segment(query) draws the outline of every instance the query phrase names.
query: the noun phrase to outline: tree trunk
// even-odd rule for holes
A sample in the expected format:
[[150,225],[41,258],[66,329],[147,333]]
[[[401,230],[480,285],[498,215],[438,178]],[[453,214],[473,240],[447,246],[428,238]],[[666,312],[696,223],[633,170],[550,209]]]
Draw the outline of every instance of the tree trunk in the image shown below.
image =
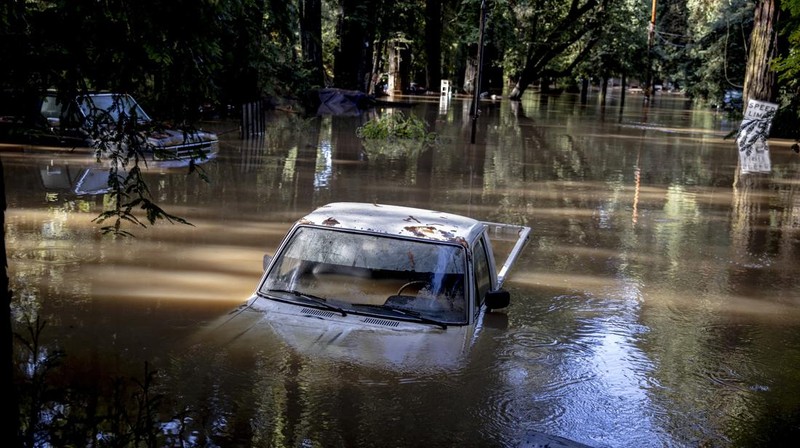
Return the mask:
[[369,82],[367,86],[367,93],[370,95],[382,94],[385,92],[376,92],[375,88],[381,80],[381,73],[382,63],[381,65],[382,54],[386,53],[386,49],[385,40],[382,38],[374,47],[372,61],[373,65],[372,66]]
[[[490,36],[490,41],[485,45],[484,50],[482,69],[483,70],[481,92],[488,92],[494,94],[502,95],[503,85],[503,73],[500,62],[502,60],[502,56],[497,46],[493,44]],[[492,35],[488,30],[486,35]]]
[[403,93],[410,90],[412,80],[411,71],[411,60],[412,58],[411,51],[408,45],[402,44],[404,45],[399,46],[397,51],[398,57],[398,71],[399,85],[395,86],[396,91]]
[[313,86],[324,86],[324,74],[322,52],[321,9],[321,0],[300,0],[299,3],[301,42],[302,54],[305,67],[310,73],[310,81]]
[[399,50],[396,40],[390,40],[387,46],[388,64],[388,74],[387,89],[389,94],[392,95],[399,93],[400,80],[399,67],[400,69]]
[[441,45],[442,13],[441,0],[426,0],[425,5],[425,37],[426,41],[425,46],[427,59],[426,82],[426,87],[429,92],[437,92],[440,90],[441,72]]
[[609,81],[608,77],[604,77],[602,78],[601,91],[601,97],[600,101],[603,106],[606,104],[608,89],[608,81]]
[[532,71],[527,64],[525,68],[520,75],[509,96],[509,100],[520,101],[524,92],[533,80]]
[[469,45],[468,54],[462,83],[464,92],[471,95],[475,90],[476,86],[478,71],[477,45]]
[[745,108],[749,99],[774,102],[776,95],[776,74],[771,68],[771,61],[777,54],[777,32],[776,27],[778,23],[779,11],[778,0],[759,0],[755,6],[754,27],[750,37],[750,45],[745,76],[743,95]]
[[336,86],[345,89],[365,91],[372,65],[371,63],[373,32],[367,24],[375,24],[375,1],[343,0],[339,26],[340,45],[335,53],[334,70],[334,80]]
[[581,81],[581,85],[580,100],[581,104],[585,104],[584,105],[588,103],[589,87],[589,80],[587,77],[583,77]]

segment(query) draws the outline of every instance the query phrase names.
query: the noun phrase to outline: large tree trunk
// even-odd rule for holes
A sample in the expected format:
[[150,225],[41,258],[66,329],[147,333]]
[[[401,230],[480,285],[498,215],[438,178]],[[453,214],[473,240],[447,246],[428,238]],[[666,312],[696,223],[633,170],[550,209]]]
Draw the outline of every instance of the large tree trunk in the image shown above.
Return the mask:
[[339,25],[340,45],[335,54],[334,69],[335,86],[345,89],[358,90],[365,92],[372,66],[371,61],[374,31],[375,15],[375,1],[351,0],[342,0],[342,7]]
[[754,27],[750,37],[750,45],[745,76],[743,95],[745,108],[749,99],[774,102],[776,95],[776,74],[771,68],[771,62],[777,54],[777,26],[779,14],[778,0],[761,0],[757,2],[755,9]]
[[426,41],[425,46],[427,59],[426,82],[426,87],[429,92],[437,92],[440,90],[441,72],[441,44],[442,22],[442,15],[441,0],[426,0],[425,7],[425,35]]
[[382,64],[382,54],[386,53],[386,45],[385,41],[382,37],[379,42],[375,46],[373,50],[372,65],[371,73],[369,82],[367,86],[367,93],[370,95],[381,95],[385,92],[376,92],[376,86],[381,82]]
[[463,89],[467,94],[471,94],[475,91],[477,79],[478,69],[477,45],[470,45],[463,79]]
[[324,85],[324,74],[322,52],[321,11],[321,0],[299,0],[300,23],[302,55],[305,67],[310,73],[310,80],[312,85],[320,87]]
[[580,103],[584,105],[588,103],[589,89],[590,83],[588,78],[584,76],[581,80]]
[[499,49],[493,42],[493,38],[491,30],[487,30],[487,35],[490,35],[489,43],[485,45],[484,49],[482,69],[483,70],[481,92],[488,92],[492,94],[502,95],[504,86],[503,75],[503,71],[499,62],[502,60],[502,55]]
[[529,61],[521,73],[509,96],[511,100],[519,101],[527,88],[534,80],[533,72],[534,70],[529,58]]
[[400,67],[400,62],[399,49],[397,46],[397,41],[393,39],[394,40],[389,41],[387,46],[388,64],[388,72],[387,89],[389,94],[393,95],[397,93],[401,93],[400,79],[400,75],[399,71]]

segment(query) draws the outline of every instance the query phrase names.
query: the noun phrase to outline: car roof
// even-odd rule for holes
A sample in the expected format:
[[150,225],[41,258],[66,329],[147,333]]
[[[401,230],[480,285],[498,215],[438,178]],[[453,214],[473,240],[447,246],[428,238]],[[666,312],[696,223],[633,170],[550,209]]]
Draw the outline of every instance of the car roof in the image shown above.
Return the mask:
[[444,241],[462,244],[471,241],[484,230],[485,224],[481,221],[455,214],[418,208],[383,204],[348,202],[337,202],[321,206],[297,222],[301,224],[386,234],[435,241]]
[[[76,98],[87,96],[95,97],[104,96],[126,96],[131,97],[131,95],[127,93],[116,92],[106,91],[80,91],[75,93]],[[44,94],[44,96],[49,96],[54,97],[58,96],[58,91],[53,89],[48,89]]]

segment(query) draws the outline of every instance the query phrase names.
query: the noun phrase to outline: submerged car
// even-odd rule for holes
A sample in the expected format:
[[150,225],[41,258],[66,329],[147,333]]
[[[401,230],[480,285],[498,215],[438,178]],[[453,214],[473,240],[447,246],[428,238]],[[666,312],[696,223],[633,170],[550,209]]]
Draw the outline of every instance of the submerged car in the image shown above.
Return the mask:
[[718,109],[722,109],[726,111],[742,111],[744,105],[743,92],[741,89],[729,89],[724,92],[722,99],[719,103],[717,107]]
[[[41,116],[40,125],[5,133],[16,135],[16,140],[35,145],[68,147],[73,148],[95,148],[98,143],[97,135],[103,133],[108,136],[120,127],[133,126],[140,141],[142,150],[151,160],[159,161],[170,160],[203,160],[215,157],[218,152],[218,138],[216,134],[196,129],[175,129],[153,121],[131,95],[116,93],[91,93],[78,96],[68,101],[63,101],[56,93],[50,92],[41,98],[39,109]],[[6,124],[12,124],[13,120],[6,117]],[[115,140],[112,134],[110,140]]]
[[[338,202],[320,207],[295,223],[283,240],[273,257],[265,256],[265,271],[257,290],[240,310],[238,319],[262,320],[289,345],[308,354],[330,356],[374,364],[412,366],[456,365],[471,345],[486,311],[508,307],[511,295],[501,287],[510,269],[527,243],[531,229],[526,226],[485,222],[449,213],[391,205]],[[508,250],[500,251],[494,246],[500,239]]]

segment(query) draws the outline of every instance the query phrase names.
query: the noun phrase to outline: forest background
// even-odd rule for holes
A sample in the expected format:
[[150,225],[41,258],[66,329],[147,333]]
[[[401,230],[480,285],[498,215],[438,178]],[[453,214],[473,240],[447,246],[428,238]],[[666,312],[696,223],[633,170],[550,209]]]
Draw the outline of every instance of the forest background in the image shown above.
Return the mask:
[[[376,94],[376,85],[390,84],[392,92],[439,91],[441,79],[449,79],[457,92],[471,93],[477,69],[480,9],[485,6],[486,28],[481,91],[518,100],[532,87],[575,91],[592,87],[603,90],[611,83],[679,91],[702,104],[719,105],[728,90],[743,90],[755,99],[778,102],[781,107],[772,134],[796,138],[800,111],[800,0],[483,0],[403,0],[387,3],[374,0],[177,0],[172,2],[108,0],[5,0],[0,15],[2,29],[0,85],[4,94],[2,115],[30,103],[19,99],[52,87],[66,94],[83,90],[108,90],[131,93],[160,118],[178,121],[199,119],[201,112],[235,110],[241,104],[267,97],[278,103],[306,106],[310,91],[327,86]],[[763,75],[745,78],[760,71]]]

